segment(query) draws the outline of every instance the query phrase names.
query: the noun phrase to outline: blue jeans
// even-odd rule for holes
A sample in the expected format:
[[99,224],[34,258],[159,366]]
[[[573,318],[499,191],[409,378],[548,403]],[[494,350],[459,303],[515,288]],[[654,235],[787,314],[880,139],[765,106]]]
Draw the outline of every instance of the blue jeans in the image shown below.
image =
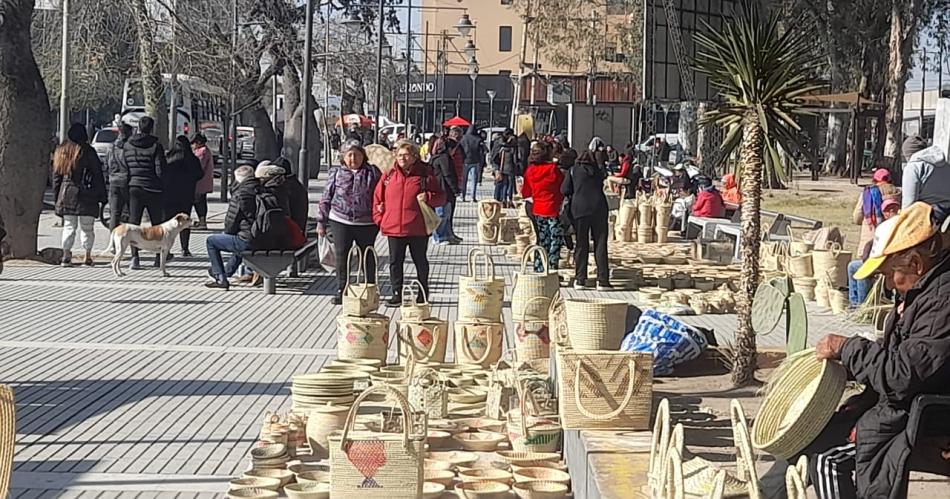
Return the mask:
[[861,260],[850,261],[848,266],[849,288],[849,300],[851,307],[856,307],[862,304],[866,300],[871,284],[869,279],[861,280],[854,279],[854,275],[863,263]]
[[494,199],[499,202],[503,202],[507,201],[508,185],[511,181],[511,177],[507,175],[502,175],[502,180],[500,181],[496,180],[494,186]]
[[[240,252],[250,250],[250,243],[245,241],[236,235],[222,234],[215,234],[208,237],[206,241],[206,247],[209,257],[213,275],[219,279],[225,279],[231,277],[235,272],[242,262]],[[231,257],[225,266],[221,255],[222,251],[231,253]]]
[[452,199],[446,201],[445,205],[441,207],[435,208],[436,213],[441,217],[441,222],[434,232],[433,236],[434,242],[448,241],[455,237],[455,234],[453,229],[454,215],[456,200]]
[[463,188],[463,192],[462,196],[463,200],[467,194],[471,193],[472,201],[476,200],[477,187],[480,175],[480,170],[481,168],[479,164],[464,164]]

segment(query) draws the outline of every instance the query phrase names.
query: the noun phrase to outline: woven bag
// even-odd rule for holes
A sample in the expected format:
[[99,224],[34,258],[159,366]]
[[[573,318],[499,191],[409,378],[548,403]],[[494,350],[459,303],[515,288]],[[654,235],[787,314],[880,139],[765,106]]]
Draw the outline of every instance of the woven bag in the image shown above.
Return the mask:
[[390,320],[387,316],[379,314],[370,314],[364,317],[360,317],[348,315],[340,315],[337,319],[338,325],[337,346],[339,359],[375,359],[384,364],[387,358],[388,349]]
[[[534,321],[547,321],[547,312],[550,305],[550,300],[559,293],[560,286],[558,274],[550,271],[546,250],[536,245],[529,247],[523,255],[520,271],[515,273],[511,299],[511,306],[512,316]],[[541,262],[542,272],[536,272],[529,262],[532,256]],[[535,298],[542,298],[536,301]]]
[[652,355],[648,354],[610,351],[582,352],[559,350],[559,371],[557,376],[559,409],[562,427],[566,429],[615,429],[644,430],[649,427],[652,395]]
[[479,221],[477,224],[478,239],[480,244],[490,245],[494,245],[499,242],[500,230],[500,225],[496,222]]
[[787,269],[790,276],[794,278],[811,278],[814,274],[813,268],[812,253],[797,255],[791,255],[787,257]]
[[515,394],[515,390],[508,382],[508,377],[500,374],[498,368],[498,362],[492,365],[489,376],[488,393],[486,399],[485,416],[492,419],[501,419],[508,413],[511,408],[511,399]]
[[[417,280],[413,280],[410,284],[404,285],[402,291],[402,303],[400,309],[400,318],[405,321],[423,320],[432,317],[432,308],[421,282]],[[421,295],[422,301],[417,300]]]
[[[513,451],[520,452],[556,452],[560,445],[562,433],[561,426],[547,418],[529,418],[526,402],[531,395],[530,389],[524,388],[520,400],[520,409],[517,416],[518,424],[508,423],[507,427],[509,440]],[[529,419],[536,419],[530,422]]]
[[529,320],[525,313],[532,308],[533,302],[545,302],[547,308],[550,308],[550,300],[542,296],[537,296],[528,300],[527,306],[522,307],[522,316],[514,323],[515,333],[515,349],[517,361],[522,362],[540,359],[548,359],[550,355],[550,348],[551,340],[548,320]]
[[487,369],[501,358],[504,345],[504,324],[499,322],[476,321],[472,322],[466,321],[458,321],[454,323],[456,364],[477,364]]
[[409,382],[408,396],[410,404],[417,412],[424,412],[429,419],[443,419],[447,417],[447,397],[444,377],[437,370],[426,368],[413,373]]
[[503,206],[500,202],[493,200],[484,200],[478,202],[478,217],[479,221],[483,221],[494,222],[500,219],[504,213]]
[[459,277],[458,320],[463,321],[483,320],[496,322],[500,321],[501,317],[504,298],[505,282],[503,278],[496,278],[493,259],[480,248],[473,248],[469,254],[468,261],[468,275]]
[[375,277],[372,283],[368,282],[368,277],[366,271],[368,267],[368,259],[371,253],[375,264],[374,268],[378,268],[378,262],[375,251],[372,247],[367,247],[361,255],[358,247],[354,245],[348,255],[347,269],[352,269],[352,258],[355,253],[358,263],[355,281],[350,282],[350,275],[347,276],[347,284],[342,297],[342,310],[345,315],[364,316],[376,311],[380,306],[379,293]]
[[841,251],[841,246],[834,242],[828,242],[825,248],[821,249],[816,248],[813,252],[813,266],[814,276],[818,278],[827,278],[830,282],[830,288],[848,287],[848,280],[847,267],[852,257],[852,252]]
[[429,363],[443,363],[445,359],[448,336],[448,322],[437,318],[428,318],[423,320],[405,321],[400,321],[398,328],[399,351],[400,361],[412,357],[420,362]]
[[568,298],[564,300],[566,309],[567,329],[570,340],[571,347],[577,350],[616,350],[620,347],[625,331],[628,303],[621,300]]
[[498,220],[499,228],[498,243],[505,244],[510,244],[514,243],[516,234],[517,236],[521,228],[517,217],[503,217]]
[[[411,434],[410,406],[405,396],[389,386],[375,386],[361,393],[350,410],[342,433],[337,432],[330,436],[330,459],[332,472],[330,481],[331,497],[387,498],[414,499],[422,496],[424,477],[424,456],[425,434]],[[402,410],[402,433],[377,433],[362,431],[354,431],[355,421],[361,404],[370,394],[382,394],[395,401]]]

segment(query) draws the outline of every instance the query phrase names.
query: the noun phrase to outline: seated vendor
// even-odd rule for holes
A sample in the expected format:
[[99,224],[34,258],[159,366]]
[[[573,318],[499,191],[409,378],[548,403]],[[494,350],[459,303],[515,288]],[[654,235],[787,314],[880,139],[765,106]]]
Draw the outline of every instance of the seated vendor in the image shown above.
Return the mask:
[[860,336],[846,337],[833,334],[826,335],[817,344],[817,358],[840,361],[852,377],[865,388],[863,392],[845,402],[819,435],[803,452],[808,458],[810,480],[819,498],[898,498],[907,496],[909,469],[950,476],[950,427],[945,419],[927,418],[927,430],[911,449],[904,435],[912,402],[920,394],[950,395],[950,253],[938,228],[943,222],[930,205],[919,201],[877,227],[869,257],[856,273],[855,278],[864,279],[876,274],[884,276],[886,288],[896,291],[894,319],[888,321],[882,341],[876,342]]

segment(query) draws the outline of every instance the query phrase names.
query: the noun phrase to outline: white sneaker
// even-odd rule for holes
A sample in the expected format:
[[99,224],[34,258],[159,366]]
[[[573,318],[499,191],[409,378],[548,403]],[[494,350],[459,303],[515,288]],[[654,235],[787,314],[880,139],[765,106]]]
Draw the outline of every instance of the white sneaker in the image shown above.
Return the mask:
[[437,246],[446,246],[450,245],[450,241],[446,240],[445,241],[441,241],[437,243],[436,242]]

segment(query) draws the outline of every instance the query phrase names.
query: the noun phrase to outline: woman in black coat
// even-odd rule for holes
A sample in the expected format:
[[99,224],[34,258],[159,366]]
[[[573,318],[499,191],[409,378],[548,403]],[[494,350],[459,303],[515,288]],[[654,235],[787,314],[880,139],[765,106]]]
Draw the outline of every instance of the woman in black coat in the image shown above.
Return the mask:
[[594,249],[597,268],[597,290],[610,290],[607,243],[608,239],[608,204],[603,188],[606,173],[603,166],[599,165],[590,151],[586,151],[577,158],[575,165],[571,167],[562,184],[562,194],[570,198],[570,210],[577,239],[575,246],[575,289],[588,289],[587,269],[591,238],[594,242]]
[[[182,135],[177,137],[175,143],[167,155],[167,166],[162,175],[164,203],[164,212],[169,219],[180,213],[190,214],[195,198],[196,184],[204,175],[200,161],[193,152],[188,138]],[[178,233],[183,256],[188,257],[192,256],[189,249],[190,229],[186,229]],[[153,224],[162,222],[153,221]]]
[[73,124],[68,131],[66,140],[56,148],[53,160],[53,189],[56,197],[55,213],[63,218],[62,244],[63,250],[62,267],[72,266],[72,250],[78,230],[85,254],[84,265],[93,266],[92,251],[95,240],[94,227],[95,219],[100,215],[100,204],[108,201],[101,163],[95,151],[88,143],[88,135],[84,126],[80,124]]

